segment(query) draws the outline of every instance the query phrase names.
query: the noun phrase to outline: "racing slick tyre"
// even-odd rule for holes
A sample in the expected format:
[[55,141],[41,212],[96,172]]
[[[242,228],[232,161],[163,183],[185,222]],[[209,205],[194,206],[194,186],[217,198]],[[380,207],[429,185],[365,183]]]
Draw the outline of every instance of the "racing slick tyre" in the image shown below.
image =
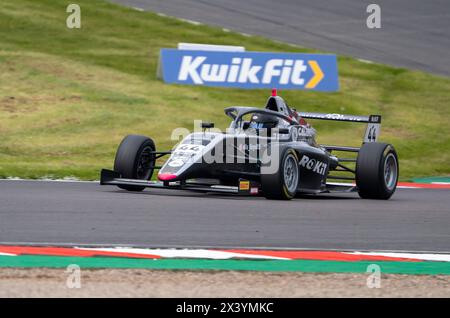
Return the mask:
[[392,196],[396,189],[399,173],[398,156],[393,146],[389,144],[372,142],[363,144],[358,154],[356,166],[356,183],[360,197],[366,199],[380,199],[387,200]]
[[[139,135],[128,135],[121,142],[116,153],[114,164],[114,171],[120,173],[121,178],[132,179],[150,180],[152,176],[155,163],[155,154],[154,156],[155,146],[153,140],[147,137]],[[142,191],[145,187],[140,186],[120,185],[117,187],[130,191]]]
[[286,200],[290,200],[296,195],[299,182],[299,171],[298,156],[294,149],[288,148],[283,151],[281,157],[280,155],[279,168],[274,174],[261,174],[261,187],[263,194],[267,199]]

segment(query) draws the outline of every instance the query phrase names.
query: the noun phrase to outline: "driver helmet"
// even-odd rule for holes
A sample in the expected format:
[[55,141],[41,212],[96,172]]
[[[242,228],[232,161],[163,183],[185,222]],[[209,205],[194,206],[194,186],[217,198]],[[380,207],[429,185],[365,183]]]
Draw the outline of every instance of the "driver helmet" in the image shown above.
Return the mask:
[[269,129],[277,127],[277,126],[279,122],[278,117],[270,114],[257,113],[252,115],[250,123],[249,128],[262,129]]

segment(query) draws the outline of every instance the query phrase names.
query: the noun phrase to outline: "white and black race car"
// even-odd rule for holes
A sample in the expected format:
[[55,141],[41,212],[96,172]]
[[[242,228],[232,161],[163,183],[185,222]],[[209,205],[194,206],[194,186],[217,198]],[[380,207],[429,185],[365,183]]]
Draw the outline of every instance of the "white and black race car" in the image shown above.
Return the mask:
[[[128,191],[141,191],[145,188],[162,188],[238,194],[262,195],[269,199],[292,199],[298,194],[314,194],[332,192],[358,192],[361,198],[376,199],[389,199],[396,190],[399,173],[398,157],[393,145],[377,142],[381,124],[381,115],[359,116],[351,115],[298,112],[287,105],[282,98],[273,93],[263,108],[236,106],[226,108],[224,113],[233,120],[226,132],[215,131],[213,123],[201,123],[201,131],[190,133],[171,151],[156,151],[155,144],[151,138],[139,135],[127,135],[118,147],[113,170],[102,169],[101,174],[101,185],[115,185]],[[317,144],[315,138],[315,130],[305,119],[312,119],[367,123],[365,135],[361,147],[322,145]],[[170,155],[169,159],[161,166],[157,166],[157,160],[166,155]],[[159,169],[158,177],[159,181],[150,181],[155,169]],[[334,153],[344,153],[345,157],[338,156]]]

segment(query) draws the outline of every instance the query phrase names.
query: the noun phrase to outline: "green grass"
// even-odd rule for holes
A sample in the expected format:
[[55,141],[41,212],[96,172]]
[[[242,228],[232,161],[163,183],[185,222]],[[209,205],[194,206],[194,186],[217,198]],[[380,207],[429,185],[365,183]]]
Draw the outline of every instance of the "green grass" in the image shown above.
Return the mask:
[[[177,127],[192,129],[194,119],[213,120],[219,128],[225,128],[230,121],[223,113],[223,108],[232,104],[263,106],[269,92],[265,90],[248,90],[171,85],[165,84],[156,78],[157,61],[160,48],[175,47],[178,42],[187,42],[244,45],[249,50],[259,51],[310,52],[314,50],[303,49],[257,37],[247,37],[213,27],[192,25],[178,20],[122,7],[102,1],[79,0],[82,17],[82,29],[67,29],[65,23],[67,15],[65,8],[71,1],[39,0],[2,1],[0,14],[0,177],[14,176],[34,178],[74,176],[84,179],[98,179],[99,168],[112,166],[115,150],[122,137],[130,133],[149,135],[156,140],[158,149],[168,149],[175,143],[170,138],[172,130]],[[280,94],[292,105],[303,111],[384,115],[381,140],[395,144],[400,157],[402,179],[421,176],[450,174],[450,79],[410,70],[360,62],[352,58],[340,56],[338,62],[341,90],[335,93],[326,93],[299,91],[284,91]],[[364,127],[351,124],[316,122],[319,142],[346,145],[359,145]]]

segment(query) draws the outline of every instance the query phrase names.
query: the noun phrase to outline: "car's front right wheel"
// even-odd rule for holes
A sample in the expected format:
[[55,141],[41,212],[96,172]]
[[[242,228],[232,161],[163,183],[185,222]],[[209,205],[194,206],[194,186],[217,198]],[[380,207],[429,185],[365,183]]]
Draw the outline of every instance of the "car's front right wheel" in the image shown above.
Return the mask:
[[[150,180],[153,173],[155,162],[155,145],[152,139],[141,135],[128,135],[121,142],[116,153],[114,164],[114,171],[118,172],[121,176],[121,178],[132,179]],[[130,191],[142,191],[145,187],[141,186],[119,185],[120,188]]]

